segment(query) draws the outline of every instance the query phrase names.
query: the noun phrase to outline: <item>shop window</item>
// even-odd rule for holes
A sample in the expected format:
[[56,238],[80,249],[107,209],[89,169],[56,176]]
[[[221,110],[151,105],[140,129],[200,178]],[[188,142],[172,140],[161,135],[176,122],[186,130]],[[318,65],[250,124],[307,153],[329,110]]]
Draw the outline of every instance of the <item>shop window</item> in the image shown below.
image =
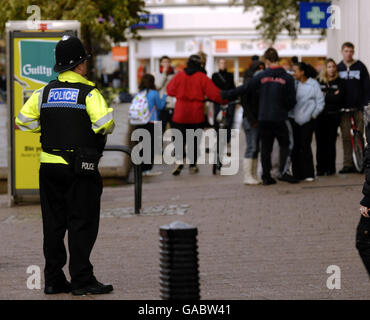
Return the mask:
[[144,74],[149,72],[150,68],[150,60],[148,59],[139,59],[138,62],[139,65],[137,69],[137,76],[138,84],[140,84],[142,77]]
[[311,65],[319,72],[321,71],[325,61],[325,57],[304,57],[303,56],[302,61]]
[[187,60],[186,58],[173,58],[175,59],[171,59],[171,63],[174,68],[175,72],[176,73],[180,71],[183,71],[186,66]]

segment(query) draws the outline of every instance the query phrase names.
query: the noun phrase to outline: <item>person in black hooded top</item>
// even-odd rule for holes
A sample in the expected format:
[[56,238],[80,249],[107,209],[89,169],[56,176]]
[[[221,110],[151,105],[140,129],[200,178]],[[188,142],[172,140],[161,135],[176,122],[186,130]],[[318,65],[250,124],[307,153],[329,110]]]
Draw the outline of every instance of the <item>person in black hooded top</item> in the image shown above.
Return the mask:
[[[234,76],[232,73],[227,71],[226,66],[226,60],[221,58],[218,63],[219,72],[213,73],[212,78],[213,83],[221,90],[226,90],[235,89]],[[226,129],[227,131],[227,143],[229,143],[231,139],[231,131],[235,112],[235,108],[236,104],[234,102],[230,102],[226,111],[226,117],[227,125]],[[215,128],[218,133],[219,125],[216,119],[218,114],[221,109],[219,104],[215,103],[214,106],[215,107],[214,114],[214,118]]]
[[[353,59],[354,51],[354,45],[349,42],[345,42],[342,46],[342,52],[343,60],[338,65],[339,76],[343,81],[345,87],[344,108],[355,109],[354,115],[355,123],[361,134],[364,130],[363,108],[368,105],[370,97],[370,80],[368,71],[365,65],[359,60]],[[352,155],[352,145],[350,135],[351,124],[350,119],[350,113],[342,113],[340,126],[342,134],[343,150],[343,168],[339,173],[343,174],[356,172],[353,162]]]
[[319,115],[317,119],[315,131],[317,151],[316,153],[317,167],[317,176],[328,175],[334,175],[336,172],[336,142],[338,134],[337,133],[340,121],[340,115],[339,111],[343,106],[343,100],[345,92],[343,80],[339,78],[336,64],[334,60],[329,58],[325,62],[322,70],[318,79],[321,89],[325,96],[325,106],[323,112]]

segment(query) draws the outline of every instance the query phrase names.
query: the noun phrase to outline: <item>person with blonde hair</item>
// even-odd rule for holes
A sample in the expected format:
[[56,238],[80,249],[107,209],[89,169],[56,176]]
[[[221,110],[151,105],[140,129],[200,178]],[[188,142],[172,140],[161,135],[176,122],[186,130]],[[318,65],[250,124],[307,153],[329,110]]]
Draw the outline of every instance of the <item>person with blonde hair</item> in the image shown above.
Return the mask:
[[340,122],[340,110],[343,106],[344,96],[344,85],[343,81],[339,76],[336,62],[330,58],[325,60],[323,67],[318,79],[322,91],[325,97],[325,104],[323,112],[318,117],[315,131],[317,150],[316,154],[317,168],[317,176],[329,175],[334,175],[336,172],[335,162],[336,164],[336,148],[337,132]]

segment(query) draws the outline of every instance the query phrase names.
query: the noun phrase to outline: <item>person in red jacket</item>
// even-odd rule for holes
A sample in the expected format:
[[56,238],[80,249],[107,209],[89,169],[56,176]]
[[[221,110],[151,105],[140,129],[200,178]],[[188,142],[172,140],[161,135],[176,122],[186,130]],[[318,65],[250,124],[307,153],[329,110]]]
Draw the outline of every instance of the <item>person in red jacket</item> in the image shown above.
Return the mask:
[[[167,93],[170,96],[176,97],[176,102],[172,120],[172,128],[178,129],[182,133],[183,139],[183,155],[185,160],[186,129],[195,130],[204,128],[204,101],[206,97],[211,100],[221,104],[226,104],[228,100],[223,100],[220,95],[220,89],[216,87],[210,78],[208,78],[202,65],[200,56],[196,55],[191,55],[187,62],[187,66],[184,70],[175,75],[166,87]],[[193,151],[195,156],[190,160],[189,170],[191,174],[199,172],[197,165],[198,148],[200,143],[197,138],[196,147]],[[179,163],[171,174],[175,175],[179,175],[184,165]],[[188,150],[190,154],[193,150]]]

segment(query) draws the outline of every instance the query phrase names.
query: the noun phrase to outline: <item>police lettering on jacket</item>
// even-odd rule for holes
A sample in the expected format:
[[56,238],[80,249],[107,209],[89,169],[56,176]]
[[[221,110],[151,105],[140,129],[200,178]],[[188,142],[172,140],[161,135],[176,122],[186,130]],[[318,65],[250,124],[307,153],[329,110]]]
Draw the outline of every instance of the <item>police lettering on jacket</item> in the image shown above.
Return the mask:
[[78,95],[79,93],[79,89],[69,88],[55,88],[50,90],[48,98],[47,103],[72,103],[77,104]]

